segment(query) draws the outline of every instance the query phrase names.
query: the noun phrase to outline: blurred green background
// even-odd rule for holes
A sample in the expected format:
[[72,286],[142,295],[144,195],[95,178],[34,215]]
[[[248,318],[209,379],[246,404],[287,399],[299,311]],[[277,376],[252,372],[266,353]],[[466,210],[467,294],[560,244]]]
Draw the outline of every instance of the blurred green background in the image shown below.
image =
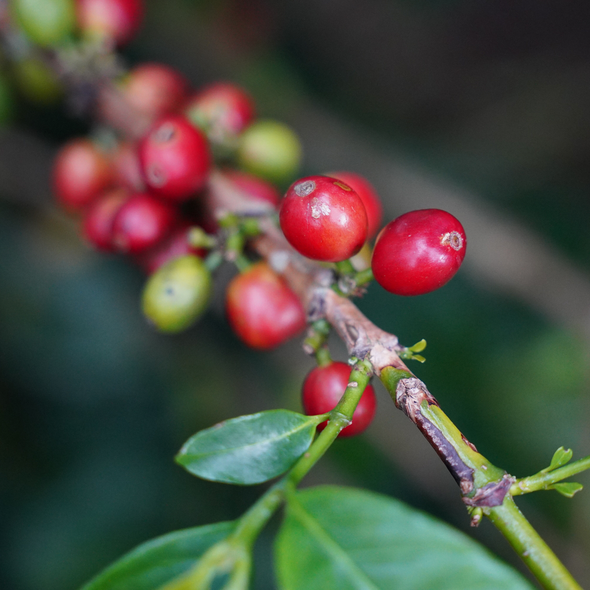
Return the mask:
[[[410,345],[425,337],[427,363],[413,367],[465,435],[493,462],[519,477],[545,468],[557,446],[573,447],[576,458],[589,454],[590,221],[590,6],[587,2],[419,0],[302,0],[286,3],[267,0],[156,0],[147,2],[147,19],[141,35],[123,52],[128,64],[157,59],[181,69],[195,86],[223,78],[244,84],[255,96],[261,115],[286,120],[301,135],[305,151],[304,174],[348,169],[368,176],[384,199],[388,219],[413,208],[441,207],[463,221],[469,241],[466,263],[455,279],[439,292],[411,299],[390,296],[374,284],[359,305],[372,320]],[[173,337],[156,335],[142,319],[138,305],[143,276],[126,261],[93,253],[78,238],[76,224],[53,207],[48,181],[51,160],[61,140],[89,129],[62,107],[42,107],[16,93],[13,120],[0,134],[0,544],[0,587],[7,590],[72,590],[135,544],[175,529],[235,518],[261,493],[259,488],[239,488],[196,480],[174,464],[171,458],[190,435],[225,418],[276,407],[299,410],[299,385],[312,364],[295,341],[270,354],[246,350],[227,329],[222,312],[223,285],[232,271],[222,271],[212,311],[189,333]],[[392,495],[458,526],[522,570],[507,544],[488,522],[472,531],[455,484],[427,443],[379,387],[379,416],[364,436],[338,442],[304,482],[353,485]],[[521,498],[518,503],[585,588],[590,586],[590,497],[586,490],[570,501],[551,491]],[[272,588],[271,528],[260,539],[254,588]],[[342,348],[334,343],[335,357],[343,358]],[[590,484],[586,473],[576,479]]]

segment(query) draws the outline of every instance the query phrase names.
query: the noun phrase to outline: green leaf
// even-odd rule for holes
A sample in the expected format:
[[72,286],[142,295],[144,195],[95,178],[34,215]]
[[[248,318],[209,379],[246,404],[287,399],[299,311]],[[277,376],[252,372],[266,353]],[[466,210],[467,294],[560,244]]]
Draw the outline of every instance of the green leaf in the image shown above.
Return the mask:
[[434,518],[387,497],[361,490],[325,486],[295,493],[289,497],[286,517],[276,542],[275,549],[279,587],[283,590],[401,590],[531,590],[532,586],[516,572],[489,553],[486,549],[462,533]]
[[422,338],[422,340],[413,345],[413,346],[409,347],[409,350],[415,353],[423,352],[422,351],[426,349],[427,344],[426,340]]
[[570,449],[564,449],[564,447],[560,447],[554,454],[552,458],[551,462],[549,466],[541,471],[543,473],[549,472],[554,470],[568,463],[571,459],[573,455],[573,451]]
[[82,590],[155,590],[190,569],[201,556],[212,546],[228,536],[235,527],[235,522],[222,522],[216,524],[176,531],[157,538],[140,545],[111,565],[82,588]]
[[575,494],[583,489],[583,485],[579,483],[573,482],[562,482],[553,484],[548,488],[555,490],[561,494],[571,499]]
[[282,474],[291,467],[294,463],[311,445],[319,418],[284,410],[273,410],[244,416],[229,420],[197,433],[187,441],[176,457],[176,461],[193,474],[208,480],[238,484],[254,484],[263,482]]

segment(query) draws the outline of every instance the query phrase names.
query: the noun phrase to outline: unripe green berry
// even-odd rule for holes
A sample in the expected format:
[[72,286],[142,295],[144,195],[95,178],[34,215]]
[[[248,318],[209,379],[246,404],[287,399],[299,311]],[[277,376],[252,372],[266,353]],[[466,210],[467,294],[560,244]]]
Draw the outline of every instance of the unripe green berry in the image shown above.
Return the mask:
[[12,6],[13,12],[19,24],[30,40],[40,46],[47,47],[58,45],[73,33],[76,25],[75,4],[74,0],[12,0]]
[[210,297],[212,285],[211,276],[202,259],[194,255],[185,255],[172,260],[161,267],[149,278],[143,293],[142,306],[144,315],[154,324],[159,331],[170,333],[179,332],[187,328],[196,321],[206,308]]
[[280,183],[291,180],[296,174],[299,167],[301,156],[301,145],[298,137],[287,125],[271,120],[262,120],[254,123],[248,127],[240,137],[237,156],[239,166],[247,171],[272,181]]

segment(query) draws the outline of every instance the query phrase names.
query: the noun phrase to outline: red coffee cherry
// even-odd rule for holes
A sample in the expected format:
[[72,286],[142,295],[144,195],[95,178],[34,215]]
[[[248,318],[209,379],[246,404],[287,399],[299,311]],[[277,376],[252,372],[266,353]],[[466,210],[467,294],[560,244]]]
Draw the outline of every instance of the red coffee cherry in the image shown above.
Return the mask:
[[267,181],[248,173],[237,170],[230,169],[224,172],[224,175],[236,185],[238,189],[254,200],[267,202],[276,207],[279,203],[281,195],[276,187]]
[[277,274],[264,262],[258,262],[246,271],[237,276],[230,282],[226,295],[226,315],[233,330],[248,346],[258,349],[271,349],[302,332],[307,324],[305,312],[298,298],[282,277]]
[[113,224],[115,216],[128,197],[128,192],[120,188],[106,192],[93,201],[86,211],[82,223],[82,233],[85,238],[96,250],[108,252],[116,250],[113,240]]
[[140,26],[143,18],[144,10],[143,0],[76,0],[77,18],[78,25],[83,34],[106,39],[119,46],[123,45],[133,38]]
[[201,132],[190,124],[185,117],[170,115],[159,120],[139,144],[139,157],[146,183],[153,192],[163,197],[177,201],[183,201],[193,196],[195,192],[203,188],[208,178],[211,165],[211,157],[207,140]]
[[[342,362],[332,362],[331,364],[314,368],[307,376],[303,384],[302,393],[302,404],[306,415],[317,415],[331,411],[338,404],[348,384],[351,371],[351,367],[347,364]],[[372,386],[368,385],[364,391],[358,404],[353,414],[352,422],[340,432],[339,437],[353,436],[361,433],[368,427],[374,416],[376,408],[376,396]],[[322,430],[328,422],[324,422],[318,426],[318,430]]]
[[113,183],[113,172],[109,160],[90,140],[82,138],[72,140],[64,145],[59,152],[54,162],[53,171],[53,186],[58,202],[66,209],[70,211],[80,211],[88,205],[102,192]]
[[113,223],[113,241],[119,251],[131,254],[136,254],[153,247],[166,237],[179,220],[176,208],[169,204],[149,194],[138,193],[130,196],[120,208],[115,216]]
[[190,99],[185,109],[186,116],[196,125],[204,131],[214,141],[222,141],[228,137],[234,137],[240,134],[253,120],[255,116],[255,107],[250,95],[241,88],[233,84],[224,82],[217,82],[202,89]]
[[181,256],[190,254],[202,257],[205,255],[206,251],[202,249],[193,247],[190,243],[188,237],[189,229],[194,226],[187,222],[183,222],[180,226],[172,230],[171,234],[155,246],[147,251],[141,253],[135,258],[140,266],[147,274],[151,275],[162,266],[168,262]]
[[116,183],[125,187],[134,192],[141,192],[145,191],[145,185],[136,146],[129,142],[121,141],[110,155]]
[[323,176],[309,176],[296,181],[288,190],[282,202],[280,213],[280,225],[288,241],[299,253],[311,259],[332,262],[342,261],[354,255],[360,250],[367,238],[367,217],[364,206],[360,198],[348,185],[336,179]]
[[392,293],[407,296],[418,295],[434,291],[449,281],[458,270],[465,256],[467,242],[464,230],[461,224],[453,215],[438,209],[425,209],[408,212],[386,225],[377,238],[372,258],[372,269],[376,280],[383,288]]
[[182,75],[172,68],[158,63],[144,63],[132,69],[121,83],[121,90],[125,98],[132,107],[153,121],[162,116],[180,109],[186,100],[188,83]]
[[377,233],[381,226],[383,214],[383,209],[380,197],[376,192],[373,186],[363,176],[350,172],[334,172],[326,175],[342,181],[353,189],[361,199],[365,207],[368,221],[368,238],[374,237]]

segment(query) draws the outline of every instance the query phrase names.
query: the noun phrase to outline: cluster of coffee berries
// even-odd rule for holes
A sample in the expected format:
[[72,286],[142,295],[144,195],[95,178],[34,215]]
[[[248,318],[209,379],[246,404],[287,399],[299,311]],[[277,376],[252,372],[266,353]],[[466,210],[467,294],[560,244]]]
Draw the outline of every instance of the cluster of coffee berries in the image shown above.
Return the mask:
[[[270,260],[261,259],[249,245],[264,230],[264,223],[277,223],[293,250],[320,268],[333,265],[334,288],[346,296],[354,295],[373,276],[384,289],[399,295],[420,295],[440,288],[456,273],[465,255],[466,239],[462,226],[451,214],[435,209],[412,211],[381,227],[383,211],[379,197],[366,178],[346,171],[303,177],[293,182],[282,199],[277,186],[294,179],[301,154],[297,136],[280,122],[256,119],[255,103],[245,90],[229,82],[214,83],[193,91],[185,78],[174,69],[159,63],[144,63],[108,81],[110,92],[96,92],[96,115],[104,124],[96,138],[76,138],[63,146],[56,158],[52,176],[57,201],[65,210],[81,218],[81,232],[87,242],[100,251],[123,253],[139,264],[149,276],[143,295],[143,313],[162,332],[177,332],[188,328],[206,309],[212,289],[212,272],[224,259],[235,263],[239,271],[226,288],[225,309],[229,324],[238,337],[253,349],[271,349],[304,332],[308,318],[300,298]],[[114,48],[128,41],[137,30],[143,10],[140,0],[79,0],[75,3],[75,25],[84,38],[98,39]],[[319,366],[308,375],[303,386],[302,403],[307,414],[324,414],[334,409],[348,384],[351,372],[349,364],[331,361],[323,340],[314,348]],[[351,424],[342,430],[341,437],[359,434],[371,423],[375,410],[375,393],[369,385],[360,399]],[[15,0],[15,13],[30,37],[40,45],[48,46],[26,0]],[[64,8],[74,0],[47,0]],[[220,208],[219,191],[227,193]],[[134,120],[121,122],[121,112]],[[231,206],[237,196],[241,207]],[[377,234],[372,252],[369,244]]]
[[[204,248],[218,243],[213,236],[197,231],[199,239],[191,238],[197,227],[216,232],[219,224],[207,208],[211,174],[217,174],[249,200],[265,202],[270,210],[278,205],[280,192],[267,178],[282,179],[298,167],[300,152],[298,139],[287,126],[271,121],[256,119],[254,102],[245,90],[231,83],[214,83],[192,92],[183,76],[168,66],[150,63],[137,66],[116,83],[121,99],[150,123],[144,135],[133,143],[113,132],[102,145],[87,137],[73,139],[61,148],[54,162],[53,182],[56,199],[65,210],[81,217],[81,232],[86,241],[98,250],[127,254],[150,275],[163,268],[162,272],[149,283],[144,295],[144,312],[161,331],[175,332],[187,328],[204,309],[210,292],[209,269],[202,259],[206,252]],[[228,291],[228,317],[234,317],[231,293],[241,293],[253,284],[268,290],[273,279],[276,283],[269,293],[246,297],[239,296],[240,314],[256,324],[260,317],[243,302],[263,298],[268,313],[268,301],[278,301],[272,323],[276,330],[275,317],[286,313],[288,307],[281,299],[281,290],[287,290],[293,317],[277,324],[292,323],[291,333],[298,333],[305,325],[305,315],[300,304],[281,278],[268,268],[265,272],[254,270],[239,277],[236,286]],[[281,336],[268,337],[267,331],[257,328],[263,335],[257,339],[242,319],[233,323],[238,334],[255,347],[269,348],[283,341],[284,328],[277,330]],[[289,142],[286,150],[281,148],[285,141],[272,145],[278,134]],[[247,170],[257,167],[260,177]],[[270,128],[270,136],[262,132]]]

